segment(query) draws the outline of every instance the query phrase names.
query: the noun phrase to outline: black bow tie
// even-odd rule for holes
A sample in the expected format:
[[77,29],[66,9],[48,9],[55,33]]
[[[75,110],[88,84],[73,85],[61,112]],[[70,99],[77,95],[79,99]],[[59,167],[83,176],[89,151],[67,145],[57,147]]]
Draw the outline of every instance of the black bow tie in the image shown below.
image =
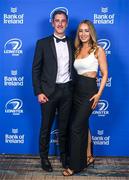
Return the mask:
[[56,43],[60,42],[63,41],[61,42],[66,42],[66,37],[62,39],[60,39],[53,35],[53,36],[56,40]]

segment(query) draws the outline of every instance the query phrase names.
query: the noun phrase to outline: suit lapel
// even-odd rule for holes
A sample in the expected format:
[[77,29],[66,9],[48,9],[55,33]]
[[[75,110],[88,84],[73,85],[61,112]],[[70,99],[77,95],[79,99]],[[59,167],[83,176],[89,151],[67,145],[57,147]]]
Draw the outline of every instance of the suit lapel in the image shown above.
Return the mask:
[[67,38],[68,49],[69,51],[69,55],[70,67],[70,73],[72,69],[72,58],[73,60],[72,52],[71,43],[69,39]]
[[57,60],[56,48],[55,45],[54,41],[53,36],[51,36],[50,41],[51,47],[56,60]]

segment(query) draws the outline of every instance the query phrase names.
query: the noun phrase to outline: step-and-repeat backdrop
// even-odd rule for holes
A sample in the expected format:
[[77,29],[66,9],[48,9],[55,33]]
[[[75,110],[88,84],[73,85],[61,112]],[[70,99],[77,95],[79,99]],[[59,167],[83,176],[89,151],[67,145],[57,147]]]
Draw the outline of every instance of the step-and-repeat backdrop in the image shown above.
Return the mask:
[[[109,72],[108,80],[105,89],[96,109],[94,110],[90,120],[90,126],[93,143],[94,155],[103,156],[129,156],[129,70],[129,19],[128,21],[129,13],[128,9],[129,5],[129,0],[86,0],[54,0],[50,1],[46,0],[1,0],[0,3],[0,153],[27,154],[38,154],[39,131],[40,125],[40,108],[36,98],[33,93],[31,73],[35,44],[38,39],[50,35],[53,31],[50,21],[51,19],[51,13],[58,8],[64,8],[68,11],[69,17],[69,25],[66,34],[74,38],[77,27],[80,21],[87,18],[93,22],[97,31],[99,44],[104,48],[107,56]],[[54,155],[59,153],[58,136],[58,130],[55,117],[55,121],[51,132],[50,149],[50,154]],[[100,86],[101,78],[101,74],[99,71],[98,76],[98,87]]]

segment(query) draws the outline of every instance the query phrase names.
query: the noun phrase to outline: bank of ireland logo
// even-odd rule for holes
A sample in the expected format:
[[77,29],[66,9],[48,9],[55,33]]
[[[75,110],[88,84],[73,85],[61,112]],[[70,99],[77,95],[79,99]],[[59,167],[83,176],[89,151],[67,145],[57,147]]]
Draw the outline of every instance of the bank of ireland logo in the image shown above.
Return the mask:
[[53,9],[50,14],[49,22],[52,22],[52,17],[54,12],[59,10],[64,11],[68,16],[68,9],[65,7],[58,7],[54,9]]
[[104,134],[104,130],[97,130],[97,134],[99,135],[103,135]]
[[23,105],[23,101],[21,99],[16,98],[9,100],[5,105],[5,113],[8,113],[14,115],[19,115],[23,113],[23,108],[22,110]]
[[5,143],[8,144],[24,144],[25,138],[25,134],[21,133],[23,134],[19,133],[19,129],[17,128],[13,128],[12,127],[11,132],[7,132],[5,135]]
[[94,16],[93,19],[94,17],[93,22],[95,24],[99,24],[99,25],[101,24],[106,25],[104,24],[108,25],[106,24],[111,25],[113,25],[115,20],[115,13],[111,13],[109,12],[109,8],[107,7],[100,7],[100,12],[94,13],[93,16]]
[[105,51],[106,55],[111,54],[111,51],[109,49],[111,45],[110,41],[107,39],[100,39],[96,42],[98,42],[98,45],[102,47]]
[[17,86],[22,87],[24,84],[24,76],[19,76],[18,73],[17,69],[15,70],[11,70],[11,75],[5,75],[4,78],[4,86],[10,86],[8,87],[14,86],[12,87],[16,86],[15,87]]
[[99,100],[98,104],[96,108],[93,112],[94,115],[103,116],[109,115],[109,111],[108,110],[109,104],[107,100]]
[[17,70],[11,70],[11,75],[16,76],[17,74]]
[[101,12],[104,13],[108,13],[108,7],[101,7]]
[[18,11],[18,8],[16,7],[12,7],[11,6],[10,11],[9,13],[4,13],[3,16],[3,24],[7,24],[12,25],[10,24],[14,25],[19,24],[23,24],[24,22],[24,14],[22,13],[21,15]]
[[17,13],[17,7],[11,7],[10,11],[13,13]]
[[[99,76],[97,80],[97,85],[99,88],[101,83],[102,77],[101,71],[100,70],[99,72]],[[106,84],[106,87],[111,87],[112,85],[112,77],[108,77]]]
[[51,132],[51,138],[50,143],[55,143],[53,144],[59,145],[58,134],[59,136],[59,131],[60,130],[56,129],[52,131]]
[[5,43],[4,48],[4,53],[7,54],[11,54],[13,56],[20,56],[18,55],[23,54],[23,51],[21,49],[22,45],[22,41],[21,40],[17,38],[14,38],[9,40]]
[[110,136],[108,135],[105,136],[105,134],[104,130],[97,130],[97,135],[96,136],[92,136],[92,138],[94,145],[105,146],[105,145],[108,146],[110,145]]

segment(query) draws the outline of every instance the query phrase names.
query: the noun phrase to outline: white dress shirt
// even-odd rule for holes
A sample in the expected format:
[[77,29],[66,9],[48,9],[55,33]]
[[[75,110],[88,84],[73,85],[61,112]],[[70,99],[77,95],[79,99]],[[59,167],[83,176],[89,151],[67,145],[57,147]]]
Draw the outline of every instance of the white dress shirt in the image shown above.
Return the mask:
[[[69,54],[67,42],[68,41],[64,42],[61,41],[57,43],[56,40],[56,38],[54,38],[55,45],[56,49],[57,59],[57,66],[58,64],[57,72],[56,83],[65,83],[69,81],[70,81],[70,71],[69,67],[70,69],[69,58]],[[54,33],[54,37],[55,35],[58,39],[60,37],[57,37]]]

